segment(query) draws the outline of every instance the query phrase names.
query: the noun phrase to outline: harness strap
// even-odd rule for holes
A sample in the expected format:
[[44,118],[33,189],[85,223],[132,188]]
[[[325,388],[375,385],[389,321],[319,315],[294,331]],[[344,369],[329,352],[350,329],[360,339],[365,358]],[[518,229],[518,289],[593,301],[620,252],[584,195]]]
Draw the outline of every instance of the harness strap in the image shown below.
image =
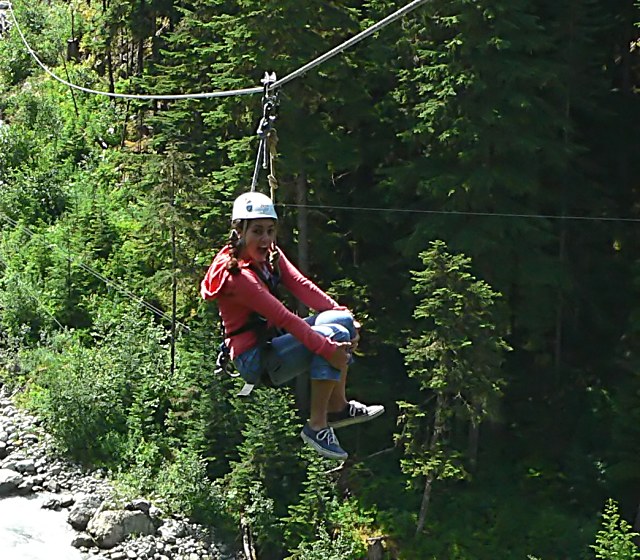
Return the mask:
[[[263,345],[269,342],[269,340],[278,334],[276,329],[267,329],[267,319],[254,312],[247,322],[242,326],[227,334],[220,316],[220,325],[223,341],[220,346],[220,349],[216,363],[217,367],[215,373],[224,372],[233,377],[237,377],[240,375],[230,373],[233,364],[230,355],[230,351],[224,340],[252,330],[256,332],[259,345]],[[274,273],[267,277],[261,269],[252,263],[248,267],[267,287],[270,293],[275,297],[279,299],[276,290],[280,280],[279,270],[276,261],[273,266]],[[248,395],[253,387],[248,388],[246,384],[243,390]]]
[[243,326],[225,335],[229,338],[236,336],[245,332],[266,326],[266,322],[267,320],[263,317],[255,313]]

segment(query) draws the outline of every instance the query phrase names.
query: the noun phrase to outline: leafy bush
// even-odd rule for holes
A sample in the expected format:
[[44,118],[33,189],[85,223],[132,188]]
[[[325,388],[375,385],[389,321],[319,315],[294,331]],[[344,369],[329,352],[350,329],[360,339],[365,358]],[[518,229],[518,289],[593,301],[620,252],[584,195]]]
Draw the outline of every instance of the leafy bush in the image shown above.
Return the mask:
[[610,498],[605,505],[605,509],[602,516],[602,528],[596,535],[596,543],[590,547],[595,551],[597,559],[606,560],[632,560],[640,557],[640,551],[633,540],[640,535],[631,531],[631,525],[619,516],[617,503]]
[[205,463],[194,449],[184,448],[176,451],[170,462],[166,461],[162,466],[156,478],[157,485],[156,490],[172,511],[176,511],[189,516],[198,521],[209,522],[218,511],[218,505],[214,495],[214,490],[207,476]]
[[170,381],[166,373],[166,352],[161,343],[166,334],[164,330],[138,316],[138,312],[125,305],[106,314],[97,316],[91,338],[92,346],[86,346],[80,332],[64,332],[53,335],[49,341],[26,353],[25,362],[38,389],[31,388],[31,402],[63,448],[82,461],[113,466],[132,456],[143,434],[150,438],[162,431],[166,394]]
[[357,560],[364,557],[366,550],[363,550],[361,544],[353,540],[349,535],[339,532],[333,538],[324,527],[319,529],[317,539],[310,542],[303,542],[286,560]]

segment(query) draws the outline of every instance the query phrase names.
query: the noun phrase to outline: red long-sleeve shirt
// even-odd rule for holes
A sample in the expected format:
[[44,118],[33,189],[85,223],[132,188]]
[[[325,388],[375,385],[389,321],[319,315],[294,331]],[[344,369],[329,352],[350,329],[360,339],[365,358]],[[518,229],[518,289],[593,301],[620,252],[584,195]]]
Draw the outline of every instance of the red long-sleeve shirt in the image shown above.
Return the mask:
[[[279,300],[270,293],[267,287],[249,267],[250,262],[239,260],[239,273],[231,274],[226,267],[231,257],[229,247],[225,247],[217,254],[201,284],[201,295],[206,300],[217,299],[220,313],[226,333],[230,333],[244,326],[254,311],[266,319],[268,326],[275,326],[285,330],[296,338],[312,352],[329,359],[337,347],[335,343],[313,330],[307,323],[287,309]],[[281,249],[277,248],[279,255],[280,283],[305,305],[318,312],[335,309],[344,310],[346,307],[341,306],[301,273],[287,258]],[[257,344],[257,337],[252,329],[224,340],[230,350],[232,359],[253,347]]]

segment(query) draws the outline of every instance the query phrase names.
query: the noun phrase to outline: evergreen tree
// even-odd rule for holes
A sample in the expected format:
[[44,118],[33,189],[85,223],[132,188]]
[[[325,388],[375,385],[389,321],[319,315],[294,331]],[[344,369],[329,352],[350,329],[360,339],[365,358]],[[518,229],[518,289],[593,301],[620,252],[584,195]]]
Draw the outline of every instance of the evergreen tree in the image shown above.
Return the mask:
[[484,282],[473,277],[470,271],[470,258],[447,253],[445,243],[438,241],[432,243],[430,249],[419,254],[425,269],[413,272],[414,291],[421,299],[414,312],[414,318],[420,326],[420,336],[411,338],[403,351],[410,376],[418,381],[420,389],[432,395],[435,400],[431,413],[427,412],[425,404],[399,403],[404,424],[403,431],[396,437],[404,444],[405,456],[402,462],[402,470],[411,477],[425,480],[422,502],[417,525],[418,534],[423,529],[430,501],[433,483],[437,480],[466,478],[467,473],[462,461],[463,453],[457,450],[452,431],[454,418],[464,418],[474,429],[495,410],[495,402],[500,395],[503,382],[499,374],[504,352],[509,349],[503,338],[504,332],[498,312],[494,306],[498,295]]
[[640,557],[640,551],[634,542],[634,538],[640,536],[636,533],[632,532],[629,524],[619,516],[617,503],[610,499],[605,505],[605,509],[602,516],[602,527],[596,535],[596,543],[590,547],[595,551],[597,559],[604,560],[632,560]]
[[288,503],[293,499],[300,467],[297,455],[298,440],[293,438],[294,433],[293,426],[295,415],[290,394],[285,390],[260,388],[253,391],[247,402],[237,401],[237,405],[246,420],[242,433],[243,438],[238,447],[238,459],[231,462],[231,469],[222,484],[226,509],[235,520],[243,538],[245,553],[248,557],[259,553],[261,558],[278,558],[282,545],[282,523],[278,520],[284,515]]

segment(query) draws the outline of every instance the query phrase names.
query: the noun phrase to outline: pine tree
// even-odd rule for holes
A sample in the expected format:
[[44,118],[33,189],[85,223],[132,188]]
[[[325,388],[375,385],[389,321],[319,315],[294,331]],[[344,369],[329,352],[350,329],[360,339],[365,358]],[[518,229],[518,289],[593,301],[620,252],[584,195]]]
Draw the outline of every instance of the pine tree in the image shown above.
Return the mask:
[[397,438],[404,446],[405,456],[402,460],[402,470],[411,477],[425,480],[421,507],[417,525],[417,534],[422,531],[428,511],[433,484],[438,480],[467,478],[467,470],[463,463],[464,453],[458,450],[452,431],[454,418],[461,418],[470,423],[473,429],[477,429],[482,421],[493,414],[503,383],[499,372],[504,352],[510,348],[503,339],[504,332],[495,303],[498,296],[486,283],[473,277],[470,271],[470,259],[462,255],[450,255],[442,241],[432,242],[429,250],[419,254],[425,269],[413,272],[414,292],[421,299],[413,314],[421,335],[410,338],[403,351],[410,377],[415,378],[421,390],[429,396],[427,403],[436,399],[429,412],[426,404],[399,403],[404,426]]
[[602,527],[596,535],[596,543],[590,547],[595,551],[597,560],[632,560],[640,557],[640,551],[633,540],[640,535],[631,531],[631,527],[628,522],[621,518],[618,509],[617,503],[610,498],[605,505],[604,511],[602,515]]

